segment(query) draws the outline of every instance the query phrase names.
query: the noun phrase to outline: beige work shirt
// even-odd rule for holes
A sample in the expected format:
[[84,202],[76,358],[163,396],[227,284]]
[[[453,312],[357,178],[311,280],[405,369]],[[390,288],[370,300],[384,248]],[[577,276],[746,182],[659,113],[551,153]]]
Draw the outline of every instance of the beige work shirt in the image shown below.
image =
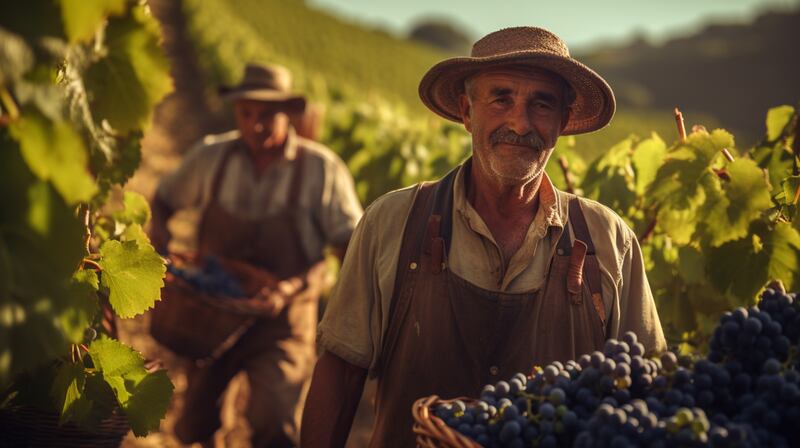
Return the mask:
[[[337,284],[318,329],[318,338],[322,347],[354,365],[372,370],[379,355],[387,327],[401,242],[416,186],[387,193],[371,204],[353,234]],[[544,287],[550,258],[557,242],[551,238],[550,227],[563,228],[568,218],[568,204],[545,175],[540,188],[540,206],[521,247],[512,257],[505,270],[500,248],[483,220],[466,198],[462,164],[458,171],[454,187],[452,241],[448,257],[448,267],[455,274],[481,288],[493,291],[512,293],[532,292]],[[610,209],[594,201],[581,198],[581,205],[594,243],[601,272],[602,292],[610,338],[619,338],[625,331],[634,331],[648,351],[660,351],[667,347],[645,272],[640,247],[632,230]]]
[[253,168],[249,153],[240,139],[237,131],[207,137],[188,152],[179,168],[161,179],[156,194],[174,210],[205,207],[209,200],[212,181],[225,149],[232,145],[237,146],[228,161],[218,195],[219,205],[231,214],[254,219],[278,213],[288,207],[288,196],[298,148],[303,147],[305,160],[303,165],[302,182],[297,206],[301,211],[297,223],[305,252],[310,260],[322,259],[324,245],[342,246],[347,243],[363,211],[356,194],[352,176],[341,159],[325,146],[298,136],[290,129],[283,156],[259,176]]

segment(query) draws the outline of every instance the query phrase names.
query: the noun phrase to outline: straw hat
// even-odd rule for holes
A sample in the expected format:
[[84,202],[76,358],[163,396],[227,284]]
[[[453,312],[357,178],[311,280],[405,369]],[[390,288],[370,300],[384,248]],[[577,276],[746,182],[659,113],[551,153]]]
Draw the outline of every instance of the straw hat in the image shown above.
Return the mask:
[[248,64],[245,68],[244,77],[238,85],[219,87],[219,93],[224,99],[231,100],[245,99],[269,102],[285,103],[286,109],[298,109],[302,110],[305,106],[305,98],[301,95],[291,92],[292,76],[288,69],[282,66],[271,64],[267,65],[255,64]]
[[575,89],[576,99],[572,105],[572,114],[562,135],[577,134],[598,130],[610,122],[615,110],[615,100],[612,90],[603,78],[581,63],[570,57],[566,44],[554,34],[544,29],[535,27],[518,27],[503,29],[487,35],[473,45],[470,57],[458,57],[445,60],[433,66],[422,78],[419,88],[419,95],[425,105],[440,116],[458,122],[462,121],[459,106],[459,97],[464,91],[464,80],[479,71],[506,65],[526,65],[548,70],[564,78]]

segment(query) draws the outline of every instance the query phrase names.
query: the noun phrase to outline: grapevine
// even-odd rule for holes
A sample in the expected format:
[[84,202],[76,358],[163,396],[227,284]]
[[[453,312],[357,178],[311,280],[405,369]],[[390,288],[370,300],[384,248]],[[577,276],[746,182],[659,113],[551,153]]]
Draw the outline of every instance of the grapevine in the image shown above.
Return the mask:
[[[113,315],[124,318],[136,316],[151,308],[159,298],[166,267],[142,229],[149,219],[149,208],[143,196],[120,189],[139,165],[141,135],[150,122],[155,104],[171,90],[168,62],[159,45],[160,31],[143,1],[111,0],[101,2],[37,1],[5,7],[0,22],[0,59],[3,67],[0,73],[0,195],[4,197],[0,228],[0,414],[29,406],[58,414],[61,425],[69,422],[91,429],[112,414],[122,412],[137,437],[157,429],[167,410],[173,387],[164,370],[148,371],[142,355],[116,339]],[[5,435],[14,429],[3,427]]]

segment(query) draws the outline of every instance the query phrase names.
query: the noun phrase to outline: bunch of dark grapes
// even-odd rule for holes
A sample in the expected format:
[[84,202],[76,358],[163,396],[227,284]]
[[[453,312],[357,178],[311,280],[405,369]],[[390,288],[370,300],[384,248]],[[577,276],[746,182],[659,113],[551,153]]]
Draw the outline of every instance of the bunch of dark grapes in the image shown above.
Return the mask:
[[207,256],[201,266],[197,267],[177,267],[171,263],[167,267],[168,271],[174,275],[186,281],[199,291],[217,297],[242,298],[246,296],[242,286],[238,279],[231,275],[224,267],[217,257]]
[[608,340],[603,349],[564,363],[554,362],[528,376],[520,373],[509,380],[485,386],[478,401],[456,401],[439,405],[433,413],[461,433],[486,447],[606,447],[648,446],[723,447],[800,446],[800,305],[794,295],[766,289],[757,306],[737,309],[723,315],[711,341],[707,358],[694,359],[668,351],[655,358],[646,357],[643,346],[632,332],[626,333],[621,340]]

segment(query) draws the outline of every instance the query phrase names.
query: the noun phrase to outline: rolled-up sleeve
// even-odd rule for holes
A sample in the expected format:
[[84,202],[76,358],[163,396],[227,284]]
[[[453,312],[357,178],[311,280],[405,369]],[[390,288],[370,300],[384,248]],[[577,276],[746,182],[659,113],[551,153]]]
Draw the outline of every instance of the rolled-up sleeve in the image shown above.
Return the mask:
[[318,341],[323,348],[352,364],[364,368],[370,368],[374,352],[372,333],[372,323],[377,290],[374,279],[375,237],[376,233],[373,228],[372,216],[369,209],[353,232],[339,276],[339,280],[327,304],[324,315],[318,327]]
[[621,259],[621,282],[619,302],[620,311],[619,332],[620,336],[628,331],[634,331],[648,353],[660,352],[666,350],[667,346],[653,296],[646,275],[641,249],[633,232],[629,230],[630,243]]

